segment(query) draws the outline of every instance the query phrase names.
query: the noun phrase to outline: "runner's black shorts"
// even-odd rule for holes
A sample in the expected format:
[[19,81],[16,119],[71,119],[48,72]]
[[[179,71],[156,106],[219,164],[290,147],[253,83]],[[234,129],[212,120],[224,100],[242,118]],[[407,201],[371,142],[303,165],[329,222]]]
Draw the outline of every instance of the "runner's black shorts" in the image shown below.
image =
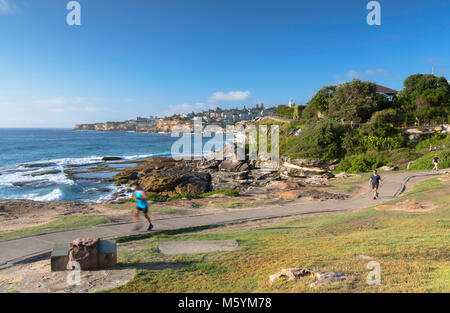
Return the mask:
[[148,207],[144,208],[139,208],[141,207],[136,206],[136,208],[138,211],[142,211],[144,213],[148,213]]

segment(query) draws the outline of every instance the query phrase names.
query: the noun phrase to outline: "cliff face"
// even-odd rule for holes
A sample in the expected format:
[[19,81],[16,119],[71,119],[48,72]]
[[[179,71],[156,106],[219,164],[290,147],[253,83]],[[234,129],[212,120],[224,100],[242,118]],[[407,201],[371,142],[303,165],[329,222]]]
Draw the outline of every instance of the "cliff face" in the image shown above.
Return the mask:
[[162,132],[171,132],[172,128],[179,125],[183,125],[190,126],[190,122],[182,122],[178,120],[172,120],[160,119],[152,123],[138,123],[134,121],[120,122],[112,122],[89,124],[79,124],[74,127],[74,130],[106,131],[126,131],[149,132],[155,133]]
[[111,123],[107,123],[85,124],[80,124],[75,126],[74,130],[84,130],[103,131],[136,131],[136,125],[129,125],[122,123]]

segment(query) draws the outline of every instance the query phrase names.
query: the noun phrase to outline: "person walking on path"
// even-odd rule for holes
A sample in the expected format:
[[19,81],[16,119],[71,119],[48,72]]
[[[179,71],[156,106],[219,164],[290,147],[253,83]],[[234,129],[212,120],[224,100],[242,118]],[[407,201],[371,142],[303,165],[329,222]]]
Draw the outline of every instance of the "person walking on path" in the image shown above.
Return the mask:
[[381,188],[381,178],[379,174],[378,176],[377,170],[373,170],[373,173],[370,178],[369,183],[372,189],[373,193],[373,198],[375,201],[378,197],[378,189]]
[[136,202],[136,208],[134,212],[134,221],[136,224],[135,229],[139,228],[138,227],[137,224],[139,221],[139,212],[141,211],[143,214],[146,220],[148,221],[149,225],[147,229],[148,231],[152,231],[153,225],[149,216],[148,215],[148,204],[146,192],[142,189],[138,183],[134,183],[133,182],[132,187],[134,191],[133,196],[133,198]]
[[433,159],[432,163],[434,166],[432,171],[438,171],[439,159],[437,154],[436,153]]

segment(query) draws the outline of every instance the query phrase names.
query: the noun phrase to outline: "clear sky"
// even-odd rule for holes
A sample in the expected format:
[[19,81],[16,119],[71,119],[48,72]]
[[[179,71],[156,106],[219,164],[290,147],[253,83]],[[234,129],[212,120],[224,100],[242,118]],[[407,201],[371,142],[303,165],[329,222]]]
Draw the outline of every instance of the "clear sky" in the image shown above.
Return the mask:
[[381,26],[369,26],[366,21],[368,0],[295,0],[291,1],[233,0],[81,0],[81,26],[70,26],[66,24],[67,0],[0,0],[0,127],[71,127],[75,124],[129,119],[138,116],[161,115],[220,107],[240,107],[262,102],[268,105],[287,103],[290,97],[298,103],[306,103],[321,86],[350,80],[355,77],[376,82],[395,89],[401,89],[404,78],[412,73],[430,73],[434,64],[436,75],[450,77],[450,0],[381,0]]

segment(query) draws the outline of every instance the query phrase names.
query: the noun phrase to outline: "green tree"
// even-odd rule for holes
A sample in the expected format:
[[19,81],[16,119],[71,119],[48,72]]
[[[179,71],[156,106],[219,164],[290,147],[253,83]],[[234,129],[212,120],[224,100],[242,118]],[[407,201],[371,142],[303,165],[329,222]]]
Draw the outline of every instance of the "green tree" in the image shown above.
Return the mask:
[[447,120],[448,118],[450,103],[450,87],[447,81],[444,77],[437,77],[433,75],[415,74],[406,78],[404,82],[405,87],[398,95],[398,97],[401,109],[406,117],[406,121],[410,123],[415,120],[416,116],[420,121],[427,122],[434,120]]
[[334,117],[348,121],[361,122],[366,122],[377,109],[377,101],[378,97],[376,93],[376,85],[371,82],[363,82],[355,78],[353,81],[339,85],[336,89],[329,103],[329,116]]
[[306,108],[302,112],[302,118],[310,120],[315,119],[319,116],[319,112],[323,115],[328,115],[329,103],[334,94],[335,90],[336,90],[336,86],[325,86],[319,90],[307,104]]

